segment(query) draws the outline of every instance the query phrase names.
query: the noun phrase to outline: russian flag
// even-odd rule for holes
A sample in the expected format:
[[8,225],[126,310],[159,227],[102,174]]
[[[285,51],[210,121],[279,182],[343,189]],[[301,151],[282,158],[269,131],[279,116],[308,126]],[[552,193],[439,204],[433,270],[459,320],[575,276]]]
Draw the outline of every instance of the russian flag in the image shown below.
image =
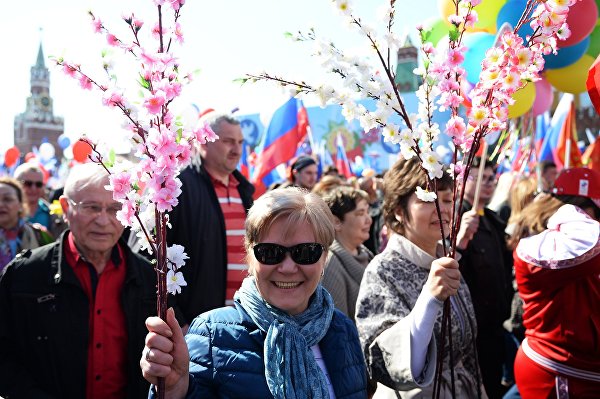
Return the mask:
[[335,165],[338,170],[339,174],[345,176],[347,179],[353,175],[347,156],[342,138],[338,133],[336,141],[336,158]]
[[297,150],[298,146],[302,144],[307,132],[308,122],[308,118],[306,110],[303,105],[301,100],[292,97],[288,101],[275,111],[272,117],[263,139],[256,150],[257,158],[252,180],[257,190],[263,192],[268,186],[264,180],[277,166],[288,161],[293,158]]

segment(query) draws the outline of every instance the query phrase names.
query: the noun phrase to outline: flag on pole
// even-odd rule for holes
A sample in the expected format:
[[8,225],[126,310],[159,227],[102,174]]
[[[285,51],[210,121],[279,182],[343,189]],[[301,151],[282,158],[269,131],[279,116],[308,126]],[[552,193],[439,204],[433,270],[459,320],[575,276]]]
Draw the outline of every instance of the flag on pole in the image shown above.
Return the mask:
[[245,141],[242,145],[242,152],[238,166],[238,169],[243,176],[247,179],[250,179],[251,173],[250,169],[251,169],[250,165],[249,160],[248,146]]
[[263,193],[268,185],[262,180],[267,176],[279,165],[288,161],[293,158],[299,145],[301,145],[307,133],[308,121],[307,112],[303,105],[301,100],[292,97],[288,101],[275,111],[266,130],[265,135],[256,150],[257,156],[257,160],[252,179],[257,192]]
[[581,154],[580,150],[579,150],[575,136],[575,106],[573,102],[571,102],[570,107],[563,124],[561,127],[557,143],[556,149],[553,153],[555,162],[558,168],[566,166],[568,158],[568,168],[578,167],[582,167]]
[[336,158],[335,165],[338,170],[339,174],[344,176],[347,178],[351,177],[353,174],[348,160],[343,141],[341,135],[338,134],[336,141]]
[[[573,103],[573,94],[566,93],[562,95],[550,122],[550,125],[544,137],[538,156],[538,162],[545,161],[553,161],[560,169],[564,162],[560,160],[560,166],[558,163],[556,157],[558,142],[563,126],[571,110],[571,106]],[[564,153],[562,159],[564,160]]]

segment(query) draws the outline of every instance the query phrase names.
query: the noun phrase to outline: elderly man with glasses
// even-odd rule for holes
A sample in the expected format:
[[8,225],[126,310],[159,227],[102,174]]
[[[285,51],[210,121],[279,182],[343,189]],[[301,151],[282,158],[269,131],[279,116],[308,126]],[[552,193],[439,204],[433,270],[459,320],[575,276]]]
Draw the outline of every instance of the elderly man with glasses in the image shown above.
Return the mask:
[[104,187],[108,184],[108,175],[99,165],[90,163],[74,167],[69,174],[60,202],[69,227],[56,242],[32,251],[22,252],[4,271],[0,281],[0,397],[65,398],[141,398],[147,396],[149,385],[141,376],[138,363],[147,330],[144,323],[146,318],[156,313],[156,279],[153,267],[119,240],[124,228],[115,216],[121,207]]
[[[470,290],[477,323],[477,345],[478,357],[483,382],[489,398],[501,398],[505,389],[502,385],[502,368],[505,361],[505,331],[502,324],[510,315],[510,305],[513,294],[512,283],[512,256],[507,247],[504,230],[507,226],[495,212],[486,207],[495,192],[497,180],[493,163],[487,161],[482,163],[480,158],[475,158],[472,168],[466,182],[463,209],[463,217],[457,245],[462,256],[459,261],[461,272]],[[481,183],[477,209],[472,209],[477,188],[477,178],[480,166],[484,168]]]

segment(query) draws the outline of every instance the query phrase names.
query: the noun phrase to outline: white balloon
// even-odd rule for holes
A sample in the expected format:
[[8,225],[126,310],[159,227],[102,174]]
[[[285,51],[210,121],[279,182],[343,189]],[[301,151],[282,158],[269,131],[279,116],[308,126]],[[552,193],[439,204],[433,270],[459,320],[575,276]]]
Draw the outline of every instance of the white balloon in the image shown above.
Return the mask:
[[69,160],[73,159],[73,153],[72,146],[69,146],[63,150],[63,154],[64,158],[68,159]]
[[53,145],[47,142],[43,142],[39,147],[39,154],[42,160],[43,161],[47,161],[51,159],[55,156],[55,149]]

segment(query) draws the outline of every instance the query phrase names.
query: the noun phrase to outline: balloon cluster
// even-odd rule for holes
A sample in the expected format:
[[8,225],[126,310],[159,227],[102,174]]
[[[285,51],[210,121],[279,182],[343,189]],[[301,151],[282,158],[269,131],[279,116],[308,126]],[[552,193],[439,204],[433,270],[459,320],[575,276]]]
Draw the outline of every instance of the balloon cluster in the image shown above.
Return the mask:
[[[57,145],[63,150],[63,154],[66,159],[82,163],[88,161],[88,156],[92,153],[92,149],[87,142],[79,140],[72,144],[70,138],[63,134],[57,138]],[[57,167],[56,151],[55,146],[47,141],[43,141],[38,148],[33,147],[32,151],[24,155],[23,159],[25,162],[36,161],[40,166],[49,171]],[[3,158],[3,168],[9,169],[18,165],[22,154],[17,146],[13,146],[5,151]]]
[[[515,103],[509,107],[509,117],[517,117],[531,110],[535,116],[548,111],[553,101],[552,88],[562,92],[577,94],[586,91],[586,79],[588,70],[600,52],[600,23],[599,17],[600,0],[578,0],[569,10],[567,21],[571,34],[566,40],[559,40],[557,53],[545,57],[545,67],[542,79],[534,83],[530,83],[514,94]],[[478,21],[464,38],[464,44],[468,47],[463,65],[467,73],[463,89],[467,93],[479,79],[481,64],[488,49],[493,46],[498,29],[505,23],[514,26],[526,8],[527,0],[488,0],[482,2],[474,8],[478,15]],[[431,30],[430,41],[435,45],[445,45],[444,40],[449,31],[448,16],[455,14],[455,5],[453,0],[438,0],[441,17],[430,19],[426,25]],[[532,28],[525,23],[518,32],[524,39],[533,33]]]

